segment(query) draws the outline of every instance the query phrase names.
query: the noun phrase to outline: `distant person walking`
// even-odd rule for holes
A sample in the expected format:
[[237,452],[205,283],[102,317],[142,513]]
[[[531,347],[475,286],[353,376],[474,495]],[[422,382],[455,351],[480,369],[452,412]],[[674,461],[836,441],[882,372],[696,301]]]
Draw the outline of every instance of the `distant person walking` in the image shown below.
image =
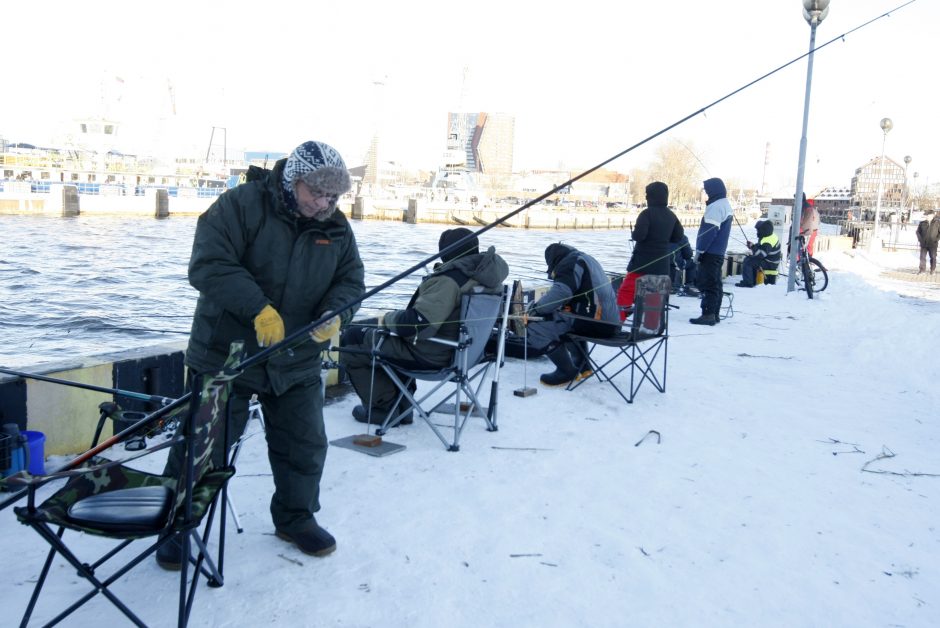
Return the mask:
[[627,267],[627,274],[618,290],[617,299],[621,320],[625,319],[633,305],[637,278],[647,274],[670,275],[672,244],[676,245],[682,241],[684,231],[677,217],[668,207],[669,190],[665,183],[657,181],[647,185],[645,190],[647,206],[639,215],[630,237],[636,242],[633,253]]
[[698,287],[702,294],[701,316],[689,320],[692,324],[713,326],[718,323],[723,294],[722,285],[722,268],[730,235],[733,216],[733,210],[727,197],[726,186],[720,178],[710,178],[702,183],[707,196],[707,205],[699,227],[696,243],[696,261],[698,265]]
[[940,215],[932,210],[927,210],[924,215],[924,219],[919,224],[916,233],[920,248],[919,270],[917,274],[925,273],[926,267],[926,259],[929,253],[930,261],[930,274],[935,274],[936,268],[938,242],[940,239]]

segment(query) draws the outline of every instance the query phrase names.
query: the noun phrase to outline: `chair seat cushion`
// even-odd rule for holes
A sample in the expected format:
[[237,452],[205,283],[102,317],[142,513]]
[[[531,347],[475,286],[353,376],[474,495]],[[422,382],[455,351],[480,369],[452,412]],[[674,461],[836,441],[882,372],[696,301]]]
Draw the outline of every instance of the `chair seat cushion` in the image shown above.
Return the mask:
[[165,486],[145,486],[104,492],[87,497],[71,505],[68,510],[68,518],[73,522],[84,527],[120,532],[138,532],[157,531],[165,527],[174,492]]

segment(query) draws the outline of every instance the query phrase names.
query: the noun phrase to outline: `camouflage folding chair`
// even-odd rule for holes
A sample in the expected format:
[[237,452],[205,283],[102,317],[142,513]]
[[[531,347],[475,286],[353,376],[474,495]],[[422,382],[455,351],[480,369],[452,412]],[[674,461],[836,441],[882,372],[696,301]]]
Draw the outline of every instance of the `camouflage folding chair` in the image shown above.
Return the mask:
[[[26,487],[28,504],[13,509],[20,522],[32,528],[51,546],[20,624],[26,626],[34,612],[56,554],[60,554],[93,588],[48,621],[47,626],[62,621],[100,593],[138,626],[146,625],[109,587],[163,545],[178,535],[187,561],[183,561],[180,577],[177,626],[187,625],[200,576],[205,577],[210,588],[223,586],[222,564],[224,555],[225,507],[221,509],[216,552],[211,556],[208,545],[219,496],[224,499],[227,482],[235,471],[228,460],[222,468],[213,467],[211,452],[222,445],[228,451],[228,403],[233,379],[237,377],[244,343],[234,343],[223,371],[193,377],[189,395],[155,412],[72,461],[64,470],[41,476],[30,476],[24,472],[6,482]],[[95,454],[135,436],[155,421],[177,420],[178,426],[175,437],[117,462]],[[171,476],[148,473],[129,466],[129,462],[172,446],[181,447],[183,454],[179,474]],[[81,559],[65,542],[66,529],[115,540],[116,545],[96,560]],[[147,541],[145,548],[119,567],[109,568],[107,575],[98,575],[108,561],[127,554],[121,551],[137,540]],[[60,478],[68,481],[50,497],[36,506],[36,491],[42,486]],[[188,583],[190,564],[193,568],[192,583]]]

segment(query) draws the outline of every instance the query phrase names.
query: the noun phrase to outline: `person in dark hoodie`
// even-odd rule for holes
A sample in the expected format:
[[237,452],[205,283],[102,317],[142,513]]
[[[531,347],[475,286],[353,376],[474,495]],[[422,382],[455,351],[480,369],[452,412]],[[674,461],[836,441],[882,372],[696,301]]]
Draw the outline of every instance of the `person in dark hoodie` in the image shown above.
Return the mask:
[[[247,182],[225,192],[198,218],[188,270],[189,283],[199,291],[185,361],[191,373],[221,370],[233,340],[244,339],[249,355],[278,343],[292,332],[352,302],[364,293],[364,270],[352,229],[344,215],[336,209],[337,199],[351,188],[350,176],[338,151],[323,142],[307,141],[269,170],[250,167]],[[264,411],[268,454],[275,488],[269,508],[277,537],[297,545],[302,552],[322,557],[336,549],[335,538],[318,524],[313,514],[320,509],[319,490],[328,444],[322,413],[321,352],[331,337],[354,315],[351,307],[311,331],[312,341],[300,342],[245,370],[234,382],[230,400],[232,434],[239,437],[247,423],[249,398],[256,393]],[[183,558],[180,544],[175,540],[162,544],[156,553],[157,564],[166,569],[180,570]],[[175,447],[168,457],[166,474],[176,473],[182,457]],[[226,452],[219,446],[212,453],[214,463],[221,467]]]
[[677,217],[668,207],[669,188],[664,182],[657,181],[645,186],[647,206],[638,216],[631,237],[635,243],[632,255],[627,267],[627,273],[617,292],[617,302],[620,312],[620,319],[624,320],[633,306],[636,282],[640,276],[651,274],[670,275],[672,245],[676,245],[682,241],[684,231]]
[[[406,368],[439,368],[449,365],[453,356],[453,347],[430,341],[432,337],[456,340],[459,332],[459,310],[462,296],[479,285],[487,292],[498,293],[509,272],[507,263],[490,247],[480,254],[478,238],[467,228],[456,228],[442,232],[439,241],[439,252],[456,245],[454,249],[445,252],[431,274],[423,279],[405,309],[389,312],[377,319],[350,326],[341,336],[341,347],[369,351],[374,347],[378,329],[393,331],[396,335],[386,337],[379,351],[383,357]],[[340,351],[340,363],[345,369],[362,403],[353,409],[353,418],[362,423],[382,424],[391,410],[399,391],[383,369],[373,369],[371,356],[366,353]],[[398,424],[409,424],[414,420],[407,414]]]
[[775,283],[778,272],[778,266],[781,259],[781,244],[778,236],[774,233],[773,224],[770,220],[759,220],[755,225],[759,240],[756,244],[748,241],[747,245],[752,253],[744,258],[742,266],[742,281],[734,284],[739,287],[754,287],[757,282],[758,269],[762,270],[765,276],[765,283],[771,284]]
[[554,281],[548,291],[528,308],[528,313],[540,319],[527,322],[526,343],[537,353],[546,353],[555,366],[555,371],[540,376],[540,382],[549,386],[566,385],[573,380],[590,374],[583,359],[584,352],[572,343],[563,339],[564,334],[571,332],[598,337],[608,337],[615,334],[620,325],[615,293],[601,265],[591,256],[567,245],[554,242],[545,249],[548,277]]
[[698,265],[698,287],[702,294],[701,316],[690,319],[691,324],[704,325],[714,325],[718,323],[723,294],[722,285],[722,266],[724,262],[733,219],[733,210],[727,198],[725,185],[720,178],[710,178],[702,183],[707,196],[707,205],[700,224],[696,240],[696,261]]
[[672,245],[671,267],[672,291],[677,295],[696,297],[700,296],[696,284],[697,265],[694,260],[694,252],[687,236],[683,235],[680,242]]

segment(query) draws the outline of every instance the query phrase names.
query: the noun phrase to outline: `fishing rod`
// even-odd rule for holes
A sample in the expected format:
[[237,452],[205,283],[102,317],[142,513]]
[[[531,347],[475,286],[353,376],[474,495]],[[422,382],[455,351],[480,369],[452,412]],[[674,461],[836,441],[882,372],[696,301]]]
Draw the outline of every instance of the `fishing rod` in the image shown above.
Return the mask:
[[171,398],[155,395],[151,395],[118,389],[103,387],[35,374],[28,373],[0,367],[0,373],[12,375],[27,379],[31,379],[73,387],[99,392],[112,394],[138,400],[154,403],[163,406],[175,401]]
[[739,227],[744,237],[746,242],[749,242],[749,239],[743,228],[743,227],[736,217],[732,211],[732,216],[735,222]]
[[[495,423],[497,415],[498,393],[498,382],[505,351],[505,336],[501,334],[498,346],[496,360],[496,369],[491,384],[491,388],[487,413],[487,421],[492,427],[493,432],[497,429]],[[505,332],[508,328],[509,312],[511,304],[511,295],[508,286],[504,286],[503,293],[503,302],[502,323],[501,330]]]

